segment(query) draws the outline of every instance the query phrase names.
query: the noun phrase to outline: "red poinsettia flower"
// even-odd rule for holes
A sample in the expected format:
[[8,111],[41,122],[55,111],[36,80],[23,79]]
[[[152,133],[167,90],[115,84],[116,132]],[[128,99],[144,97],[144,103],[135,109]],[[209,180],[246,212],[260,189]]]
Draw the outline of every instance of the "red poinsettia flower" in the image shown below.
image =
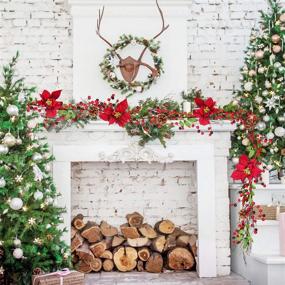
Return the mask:
[[60,97],[61,93],[61,90],[58,90],[51,92],[44,90],[40,96],[42,100],[38,101],[38,104],[43,107],[45,108],[46,113],[46,117],[50,118],[54,118],[56,116],[57,112],[61,107],[62,106],[62,102],[58,101],[55,101]]
[[107,106],[99,115],[102,120],[110,122],[109,123],[109,124],[113,124],[115,123],[122,127],[124,127],[130,120],[130,114],[128,111],[128,103],[126,99],[114,106],[111,104],[107,105]]
[[258,166],[259,164],[257,160],[255,159],[249,159],[247,155],[241,155],[239,159],[239,163],[236,165],[236,169],[234,171],[231,176],[234,180],[240,180],[243,182],[247,179],[250,181],[259,177],[262,171]]
[[202,125],[206,125],[210,123],[210,116],[216,112],[217,110],[215,107],[216,102],[211,98],[204,100],[200,98],[195,98],[195,102],[199,109],[194,110],[193,113],[195,117],[199,118],[199,123]]

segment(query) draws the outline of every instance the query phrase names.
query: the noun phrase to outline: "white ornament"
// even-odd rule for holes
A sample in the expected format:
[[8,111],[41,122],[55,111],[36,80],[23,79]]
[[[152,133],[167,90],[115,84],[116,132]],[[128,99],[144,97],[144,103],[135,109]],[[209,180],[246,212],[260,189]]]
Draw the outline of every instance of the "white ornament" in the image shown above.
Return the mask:
[[7,154],[9,150],[9,149],[6,145],[0,144],[0,155],[3,154]]
[[48,224],[46,225],[46,229],[49,229],[51,226],[52,225]]
[[45,165],[45,170],[48,172],[52,171],[51,170],[51,166],[52,165],[49,164]]
[[258,96],[256,96],[255,99],[256,103],[260,104],[263,100],[262,97]]
[[11,116],[18,116],[19,112],[19,110],[17,106],[13,105],[8,105],[7,110],[6,108],[7,113]]
[[266,112],[266,109],[262,106],[259,107],[259,112],[263,114],[264,113]]
[[41,200],[43,197],[43,193],[40,191],[36,191],[34,194],[34,199],[37,200]]
[[269,132],[266,136],[266,137],[268,140],[272,140],[274,138],[274,134],[271,132]]
[[268,81],[265,82],[265,86],[267,89],[271,88],[272,84],[271,86],[271,83]]
[[13,243],[15,247],[20,247],[21,245],[21,240],[17,238],[15,238],[13,242]]
[[22,143],[22,141],[19,137],[17,140],[16,138],[16,143],[17,145],[21,145]]
[[277,127],[274,132],[276,136],[281,137],[285,136],[285,129],[282,127]]
[[28,121],[27,125],[28,127],[28,128],[32,129],[36,127],[37,125],[37,121],[35,119]]
[[252,91],[253,85],[253,83],[251,82],[246,82],[244,85],[244,89],[249,92]]
[[266,129],[266,125],[265,122],[261,121],[257,123],[256,128],[261,131],[265,130]]
[[23,256],[23,250],[20,248],[16,248],[15,250],[14,248],[13,254],[14,258],[19,259],[21,259]]
[[275,64],[274,62],[274,67],[277,68],[281,67],[281,63],[280,62],[276,62]]
[[263,67],[259,67],[258,69],[258,73],[263,74],[265,72],[265,68]]
[[259,50],[255,52],[255,57],[258,59],[262,59],[264,56],[264,51],[263,50]]
[[45,201],[47,205],[48,204],[53,204],[54,201],[53,198],[49,197],[47,197]]
[[269,122],[270,120],[270,116],[269,115],[265,115],[263,118],[263,119],[265,122]]
[[233,164],[236,165],[239,163],[239,158],[237,157],[233,157],[232,160]]
[[43,177],[43,174],[40,168],[36,165],[33,166],[33,171],[35,179],[35,181],[42,181]]
[[11,133],[7,133],[4,137],[2,141],[4,145],[9,146],[7,147],[11,147],[15,145],[17,140],[16,139]]
[[4,188],[6,186],[6,182],[4,178],[2,176],[0,179],[0,188]]
[[242,141],[242,145],[247,146],[249,145],[249,139],[248,138],[244,138]]
[[23,206],[23,202],[21,198],[13,198],[10,203],[10,205],[11,209],[16,210],[20,210]]
[[235,98],[232,102],[232,103],[234,106],[238,106],[239,105],[239,101],[236,99]]
[[34,153],[32,157],[33,162],[34,161],[39,161],[43,159],[41,158],[43,158],[41,154],[37,153]]
[[269,91],[265,90],[262,92],[262,95],[266,97],[267,95],[268,97],[268,92]]
[[244,130],[245,128],[246,127],[242,124],[239,126],[240,130]]
[[277,97],[275,96],[272,97],[267,99],[265,102],[266,107],[270,109],[268,110],[270,110],[276,107],[277,105]]
[[278,119],[278,121],[282,123],[285,122],[285,117],[283,116],[279,116]]

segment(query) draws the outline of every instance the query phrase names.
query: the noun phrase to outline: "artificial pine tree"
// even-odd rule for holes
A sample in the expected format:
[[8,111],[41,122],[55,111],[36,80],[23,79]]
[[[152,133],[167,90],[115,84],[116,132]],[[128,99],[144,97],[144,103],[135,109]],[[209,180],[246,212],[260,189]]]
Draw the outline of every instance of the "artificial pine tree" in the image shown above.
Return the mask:
[[256,125],[255,133],[258,140],[254,140],[244,125],[240,125],[234,136],[233,141],[232,154],[234,163],[238,163],[238,158],[241,153],[247,153],[249,157],[254,157],[263,162],[269,170],[274,169],[280,170],[285,168],[285,82],[285,51],[284,47],[285,35],[285,11],[276,0],[269,0],[270,11],[267,13],[261,11],[261,26],[259,30],[254,30],[251,36],[249,47],[247,48],[244,67],[241,69],[242,76],[241,80],[242,84],[241,90],[237,93],[235,104],[246,110],[252,111],[259,119]]
[[32,99],[33,88],[26,88],[22,79],[15,80],[15,66],[18,55],[12,59],[11,63],[3,68],[3,84],[0,88],[0,250],[3,254],[0,258],[0,272],[10,279],[12,284],[31,284],[31,276],[34,269],[49,272],[69,265],[69,259],[68,246],[61,240],[62,232],[58,226],[62,221],[60,215],[64,212],[61,208],[54,206],[54,202],[57,197],[57,193],[50,174],[50,164],[53,158],[44,139],[36,137],[41,130],[41,125],[37,118],[38,114],[28,111],[28,106]]

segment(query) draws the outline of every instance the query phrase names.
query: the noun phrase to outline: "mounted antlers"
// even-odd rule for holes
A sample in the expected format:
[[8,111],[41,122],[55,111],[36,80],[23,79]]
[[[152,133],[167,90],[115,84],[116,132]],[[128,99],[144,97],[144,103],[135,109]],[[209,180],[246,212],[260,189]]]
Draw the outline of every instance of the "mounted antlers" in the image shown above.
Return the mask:
[[[146,67],[151,70],[152,76],[153,77],[159,76],[158,75],[158,71],[154,68],[149,65],[149,64],[142,62],[142,59],[145,53],[149,46],[145,46],[138,59],[137,60],[130,56],[124,59],[116,52],[115,51],[115,55],[119,58],[119,63],[118,67],[120,67],[121,73],[125,81],[129,83],[133,82],[137,76],[139,69],[141,65]],[[99,37],[108,45],[113,49],[113,45],[105,38],[101,35],[100,30],[103,17],[104,13],[104,5],[102,10],[103,11],[99,10],[99,16],[97,22],[97,30],[96,32]],[[154,36],[151,40],[154,40],[158,38],[164,31],[168,29],[169,25],[165,26],[165,22],[163,13],[158,3],[158,0],[156,0],[156,4],[160,14],[162,22],[162,27],[159,33]]]

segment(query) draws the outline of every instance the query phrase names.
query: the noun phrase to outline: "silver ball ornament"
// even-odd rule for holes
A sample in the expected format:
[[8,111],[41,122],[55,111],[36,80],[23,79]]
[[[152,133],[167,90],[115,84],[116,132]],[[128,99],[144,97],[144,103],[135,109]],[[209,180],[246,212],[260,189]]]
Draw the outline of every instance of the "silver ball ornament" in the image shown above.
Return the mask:
[[13,105],[9,105],[6,110],[7,113],[11,116],[18,116],[19,112],[19,110],[17,106]]
[[278,119],[278,121],[282,123],[285,122],[285,117],[284,116],[280,116],[276,119]]
[[258,69],[258,73],[261,74],[263,74],[265,72],[265,68],[263,67],[259,67]]
[[6,186],[6,182],[4,178],[2,176],[0,179],[0,188],[4,188]]
[[15,250],[14,248],[13,254],[14,258],[19,259],[21,259],[23,256],[23,250],[20,248],[16,248]]
[[251,82],[246,82],[244,85],[244,89],[248,92],[252,91],[253,85],[253,83]]
[[16,139],[11,133],[7,133],[4,137],[2,141],[4,145],[9,146],[7,147],[11,147],[15,145],[16,143]]
[[47,197],[45,201],[47,204],[52,204],[54,202],[53,198],[49,197]]
[[266,129],[266,125],[265,122],[261,121],[257,123],[256,128],[261,131],[265,130]]
[[262,106],[259,107],[259,112],[263,114],[266,112],[266,109]]
[[36,162],[42,160],[42,158],[43,158],[41,154],[37,153],[34,153],[32,157],[32,160]]
[[237,157],[233,157],[232,160],[233,164],[236,165],[239,163],[239,158]]
[[15,238],[13,242],[13,243],[15,247],[20,247],[21,245],[21,240],[17,238]]
[[248,146],[250,141],[249,140],[248,138],[244,138],[242,141],[242,145],[247,146]]
[[21,145],[22,143],[22,139],[18,138],[17,140],[16,138],[16,143],[17,145]]
[[255,52],[255,55],[256,59],[262,59],[264,56],[264,51],[263,50],[259,50]]
[[21,198],[13,198],[10,203],[10,205],[11,209],[16,210],[20,210],[23,206],[23,202]]
[[34,199],[37,200],[41,200],[43,197],[43,193],[40,191],[36,191],[33,196],[34,196]]
[[277,127],[274,132],[276,136],[281,137],[285,136],[285,129],[282,127]]
[[274,133],[270,132],[268,133],[267,133],[266,137],[268,140],[272,140],[274,137]]
[[254,100],[255,100],[255,102],[259,104],[263,101],[262,97],[258,96],[256,96]]
[[0,144],[0,155],[3,154],[7,154],[9,150],[9,149],[6,145]]
[[269,115],[265,115],[263,118],[263,119],[265,122],[269,122],[270,120],[270,116]]

